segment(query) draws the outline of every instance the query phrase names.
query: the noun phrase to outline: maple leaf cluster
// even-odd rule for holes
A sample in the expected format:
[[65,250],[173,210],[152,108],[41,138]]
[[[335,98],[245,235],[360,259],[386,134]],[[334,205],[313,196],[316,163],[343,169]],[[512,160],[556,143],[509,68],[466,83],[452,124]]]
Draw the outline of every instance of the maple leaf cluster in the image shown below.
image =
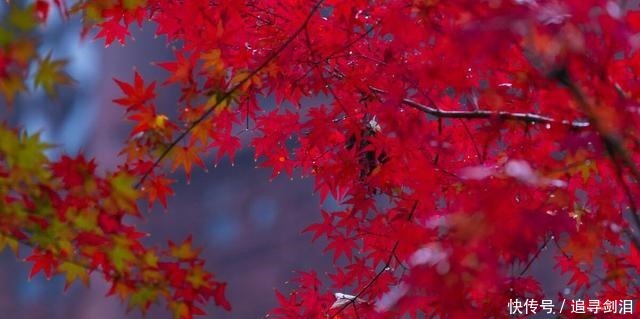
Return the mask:
[[[1,243],[16,249],[19,242],[35,248],[27,260],[34,264],[32,273],[63,273],[68,281],[87,280],[88,272],[99,271],[113,286],[112,292],[142,310],[163,297],[178,319],[202,313],[201,306],[210,298],[225,309],[224,286],[205,270],[189,240],[164,250],[144,247],[135,228],[122,222],[123,215],[138,216],[138,199],[166,206],[174,181],[167,172],[182,169],[189,178],[194,166],[205,168],[208,155],[232,160],[242,147],[253,147],[258,165],[281,175],[312,177],[323,202],[329,195],[340,203],[338,211],[322,211],[322,221],[303,230],[327,241],[325,252],[332,252],[335,270],[322,279],[313,271],[299,273],[294,292],[276,294],[280,304],[272,315],[283,318],[359,318],[416,316],[420,314],[444,318],[507,317],[508,300],[544,297],[540,279],[527,273],[544,248],[554,247],[557,273],[566,274],[575,297],[637,300],[640,290],[634,278],[639,272],[640,224],[635,198],[638,193],[640,148],[638,104],[640,100],[640,11],[629,2],[590,0],[544,1],[410,0],[368,1],[357,0],[279,1],[86,0],[69,5],[54,3],[65,15],[82,15],[85,33],[92,32],[108,46],[115,41],[127,44],[130,24],[150,25],[174,47],[175,60],[154,62],[168,74],[159,85],[134,71],[133,81],[115,80],[123,95],[114,99],[133,126],[121,152],[122,163],[115,172],[97,177],[94,162],[81,156],[47,160],[37,136],[26,136],[4,126],[0,131]],[[45,20],[43,0],[25,9],[12,5],[7,25],[0,28],[0,92],[9,103],[24,89],[29,61],[39,59],[41,67],[34,82],[53,94],[57,84],[72,83],[63,73],[64,62],[37,57],[30,30]],[[155,102],[158,87],[178,87],[175,117],[158,111]],[[265,105],[263,97],[275,97],[275,108]],[[32,48],[29,54],[19,49],[26,41]]]
[[171,242],[166,249],[144,247],[139,240],[147,235],[136,230],[135,226],[126,224],[123,220],[128,215],[140,217],[136,202],[140,195],[132,186],[133,177],[122,172],[115,172],[100,176],[96,173],[96,163],[80,155],[76,157],[63,156],[57,161],[49,161],[43,152],[48,146],[39,141],[39,135],[28,136],[0,126],[0,136],[3,142],[0,148],[0,189],[3,195],[1,203],[3,215],[0,221],[0,248],[9,247],[17,253],[20,243],[34,247],[30,255],[24,260],[33,264],[30,277],[42,272],[48,278],[55,274],[65,275],[66,281],[65,289],[78,280],[88,284],[90,274],[96,272],[113,285],[109,293],[128,301],[129,307],[145,310],[152,304],[163,298],[178,317],[187,318],[194,314],[202,314],[201,306],[209,299],[226,308],[230,307],[224,296],[225,284],[214,280],[214,276],[203,269],[204,261],[199,258],[199,251],[193,249],[191,238],[178,245]]

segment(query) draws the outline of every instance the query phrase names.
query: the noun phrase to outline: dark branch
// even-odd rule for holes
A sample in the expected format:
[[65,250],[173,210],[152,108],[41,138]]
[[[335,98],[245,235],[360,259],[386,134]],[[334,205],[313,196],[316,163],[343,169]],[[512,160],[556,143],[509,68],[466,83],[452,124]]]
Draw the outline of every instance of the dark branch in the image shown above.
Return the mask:
[[[551,73],[550,77],[566,87],[570,92],[590,121],[595,127],[600,136],[607,153],[613,164],[620,184],[628,198],[632,219],[637,228],[640,229],[640,218],[639,213],[636,208],[632,194],[622,175],[622,168],[618,160],[628,167],[632,176],[640,183],[640,170],[631,157],[629,153],[623,144],[621,137],[605,128],[604,124],[594,111],[583,92],[573,80],[566,68],[562,68]],[[629,236],[636,248],[640,248],[640,239],[628,229],[624,232]]]
[[550,236],[546,238],[543,244],[537,251],[534,255],[528,262],[524,268],[519,274],[520,277],[524,275],[528,270],[536,259],[538,258],[540,254],[547,246],[550,239],[555,238],[553,237],[555,236],[551,235]]
[[[402,103],[427,114],[440,118],[471,119],[488,119],[495,118],[499,119],[519,121],[527,123],[560,124],[576,129],[582,129],[590,126],[590,122],[576,120],[572,121],[564,120],[560,121],[546,116],[530,113],[526,113],[499,111],[480,110],[468,111],[449,111],[441,110],[433,106],[429,106],[408,98],[403,98]],[[387,93],[385,90],[370,86],[369,89],[376,93]]]

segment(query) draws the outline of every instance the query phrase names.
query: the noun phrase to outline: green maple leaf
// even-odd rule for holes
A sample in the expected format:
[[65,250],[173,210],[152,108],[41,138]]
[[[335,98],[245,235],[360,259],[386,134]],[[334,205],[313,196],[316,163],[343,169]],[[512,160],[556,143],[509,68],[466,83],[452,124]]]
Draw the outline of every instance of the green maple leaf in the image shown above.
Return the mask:
[[64,262],[58,266],[58,271],[59,271],[65,274],[65,289],[66,291],[78,278],[87,286],[89,281],[89,276],[86,268],[79,265],[69,262]]
[[145,0],[125,0],[121,3],[123,3],[123,7],[127,10],[130,10],[145,6],[147,1]]
[[40,133],[29,135],[25,134],[24,133],[20,139],[21,143],[14,153],[15,164],[20,167],[24,168],[29,171],[41,170],[43,166],[48,160],[44,152],[46,149],[50,148],[51,145],[40,141]]
[[118,207],[128,212],[136,212],[135,201],[138,197],[138,191],[134,187],[135,178],[126,174],[120,173],[112,176],[109,180],[112,190],[111,197],[117,206]]
[[15,177],[22,177],[29,180],[40,177],[47,177],[47,172],[44,167],[48,160],[44,152],[50,145],[40,141],[40,133],[29,135],[23,133],[19,135],[11,131],[0,128],[0,154],[5,157],[8,167],[13,170],[15,174],[21,174]]
[[122,244],[117,243],[108,253],[109,259],[115,268],[119,273],[123,273],[126,268],[136,259],[130,248]]
[[17,28],[22,31],[29,31],[35,28],[38,24],[38,23],[35,11],[35,6],[32,5],[25,8],[20,8],[16,5],[12,5],[11,10],[9,14],[8,20],[11,24]]
[[142,311],[146,311],[153,302],[157,299],[158,295],[157,290],[147,287],[142,287],[136,291],[132,294],[129,300],[128,309],[136,308],[140,308]]
[[10,43],[14,36],[14,34],[8,30],[4,28],[0,27],[0,45],[4,46]]
[[17,256],[19,245],[19,244],[18,240],[12,237],[4,236],[0,233],[0,252],[1,252],[8,246]]
[[34,78],[34,83],[35,87],[43,87],[49,96],[55,96],[55,85],[69,85],[75,82],[64,70],[64,68],[69,62],[63,59],[57,60],[51,60],[51,53],[50,51],[44,59],[40,59],[38,68]]

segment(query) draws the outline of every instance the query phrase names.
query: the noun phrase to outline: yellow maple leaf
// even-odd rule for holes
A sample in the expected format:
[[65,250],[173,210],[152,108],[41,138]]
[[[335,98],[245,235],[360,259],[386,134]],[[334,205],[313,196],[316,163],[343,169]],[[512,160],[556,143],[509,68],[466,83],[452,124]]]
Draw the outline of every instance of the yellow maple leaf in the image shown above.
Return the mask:
[[0,234],[0,252],[4,250],[4,248],[8,246],[17,256],[18,253],[19,243],[17,239]]
[[12,74],[6,77],[0,77],[0,95],[4,96],[4,97],[8,104],[13,104],[15,98],[18,93],[26,91],[26,86],[25,86],[23,78],[14,74]]
[[198,289],[201,287],[211,288],[211,284],[207,281],[208,277],[207,279],[208,272],[204,271],[201,265],[197,265],[192,268],[190,273],[189,274],[186,278],[187,281],[192,284],[192,285],[194,289]]
[[175,147],[173,154],[173,159],[172,170],[175,171],[178,167],[182,166],[184,168],[187,179],[190,179],[190,175],[193,163],[194,163],[203,168],[204,168],[204,164],[202,160],[198,154],[202,151],[202,147],[194,144],[190,146],[180,147]]
[[142,287],[137,290],[131,294],[129,301],[128,308],[129,310],[133,308],[138,308],[145,312],[153,302],[155,302],[158,297],[158,293],[157,290],[147,287]]
[[200,58],[204,61],[202,68],[208,71],[212,71],[213,74],[218,76],[222,75],[224,68],[224,64],[221,58],[221,49],[214,49],[201,55]]
[[181,245],[177,245],[170,241],[169,246],[171,256],[183,260],[187,261],[194,260],[199,255],[199,250],[194,250],[192,246],[192,239],[190,235]]

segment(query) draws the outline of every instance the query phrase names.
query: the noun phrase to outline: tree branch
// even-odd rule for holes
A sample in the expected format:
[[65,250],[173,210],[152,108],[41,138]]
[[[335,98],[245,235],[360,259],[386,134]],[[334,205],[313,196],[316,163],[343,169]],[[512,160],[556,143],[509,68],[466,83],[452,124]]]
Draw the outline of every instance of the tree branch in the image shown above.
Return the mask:
[[[506,120],[520,121],[526,123],[551,124],[560,124],[575,129],[584,129],[589,127],[590,123],[586,121],[575,120],[571,121],[567,120],[557,120],[553,118],[542,115],[531,113],[510,112],[504,111],[477,110],[469,111],[447,111],[439,109],[431,100],[431,106],[426,105],[409,98],[402,98],[401,103],[425,113],[440,118],[469,119],[487,119],[496,118]],[[382,89],[370,85],[368,89],[375,93],[382,94],[387,94],[388,92]],[[345,75],[334,67],[333,72],[339,79],[343,79]]]
[[289,36],[283,44],[273,52],[259,65],[245,77],[229,90],[224,93],[219,100],[197,119],[190,124],[186,129],[181,132],[179,136],[172,141],[151,166],[143,175],[135,186],[137,190],[160,163],[179,142],[185,138],[187,134],[191,132],[198,125],[212,114],[219,104],[227,100],[241,87],[254,76],[262,70],[293,42],[293,41],[306,27],[311,18],[318,10],[324,1],[325,0],[318,0],[309,13],[303,22],[293,34]]
[[[590,122],[594,124],[596,130],[599,134],[607,152],[614,166],[619,181],[628,198],[632,219],[638,229],[640,229],[640,217],[636,209],[632,194],[622,175],[622,168],[617,160],[621,160],[630,170],[633,177],[640,183],[640,170],[633,161],[623,144],[620,137],[604,128],[602,122],[598,117],[592,108],[585,95],[575,82],[571,78],[570,74],[566,68],[561,68],[551,73],[550,76],[568,89],[578,103],[583,112],[586,114]],[[629,230],[625,231],[636,247],[640,249],[640,239]]]
[[[441,110],[435,107],[426,105],[409,98],[402,99],[402,104],[404,104],[427,114],[440,118],[471,119],[485,119],[496,118],[506,120],[520,121],[527,123],[560,124],[571,127],[573,129],[583,129],[590,126],[590,122],[576,120],[572,121],[564,120],[560,121],[549,117],[532,113],[509,112],[503,111],[476,110],[472,111],[447,111]],[[372,86],[368,88],[375,93],[387,94],[386,91]]]
[[553,238],[554,238],[554,235],[551,235],[547,237],[546,238],[542,245],[528,262],[526,265],[519,274],[519,277],[522,277],[528,270],[532,265],[534,261],[538,258],[540,254],[547,246],[549,241]]

